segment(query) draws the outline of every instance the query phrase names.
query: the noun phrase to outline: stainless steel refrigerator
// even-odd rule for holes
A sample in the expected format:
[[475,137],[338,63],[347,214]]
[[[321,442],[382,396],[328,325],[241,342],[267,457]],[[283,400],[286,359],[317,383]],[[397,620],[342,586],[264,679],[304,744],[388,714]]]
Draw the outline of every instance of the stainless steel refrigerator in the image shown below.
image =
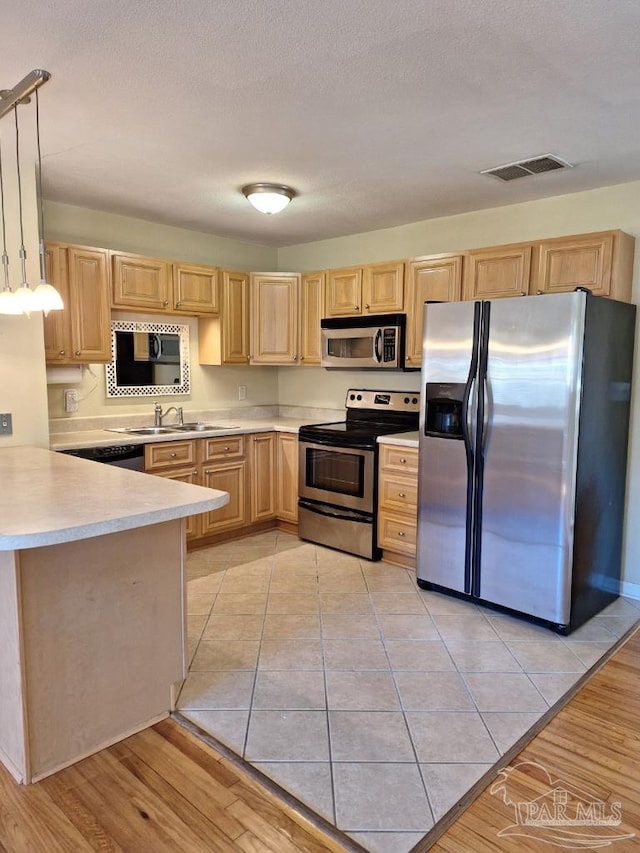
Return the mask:
[[486,301],[425,304],[419,454],[419,496],[417,578],[420,587],[444,590],[534,617],[560,632],[569,633],[619,595],[631,382],[636,306],[578,292]]

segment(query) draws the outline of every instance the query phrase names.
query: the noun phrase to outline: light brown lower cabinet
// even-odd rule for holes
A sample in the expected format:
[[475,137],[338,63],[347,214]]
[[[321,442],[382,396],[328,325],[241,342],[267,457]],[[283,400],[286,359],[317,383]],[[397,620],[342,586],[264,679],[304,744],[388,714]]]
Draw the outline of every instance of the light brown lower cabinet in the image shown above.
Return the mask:
[[380,449],[379,472],[379,491],[378,544],[383,550],[383,556],[386,561],[414,567],[416,558],[418,489],[418,449],[391,445],[382,445]]
[[277,434],[272,431],[265,432],[153,443],[145,446],[145,472],[228,492],[230,497],[228,504],[212,512],[190,517],[187,521],[187,541],[195,541],[231,537],[275,525],[277,519],[297,524],[297,434]]

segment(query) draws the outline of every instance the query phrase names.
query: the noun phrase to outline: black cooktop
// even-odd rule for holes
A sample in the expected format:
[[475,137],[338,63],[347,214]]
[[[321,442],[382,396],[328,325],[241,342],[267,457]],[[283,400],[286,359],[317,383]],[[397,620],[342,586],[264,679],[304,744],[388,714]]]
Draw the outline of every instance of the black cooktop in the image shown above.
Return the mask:
[[419,417],[419,392],[395,392],[352,389],[347,392],[347,410],[346,421],[307,425],[300,427],[299,440],[331,445],[375,449],[377,436],[400,432],[417,430]]

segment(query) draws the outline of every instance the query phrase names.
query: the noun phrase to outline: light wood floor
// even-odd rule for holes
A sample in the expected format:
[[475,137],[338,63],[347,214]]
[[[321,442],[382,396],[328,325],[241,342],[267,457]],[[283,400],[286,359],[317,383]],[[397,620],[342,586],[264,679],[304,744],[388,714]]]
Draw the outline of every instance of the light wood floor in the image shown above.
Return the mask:
[[[334,853],[345,849],[254,782],[220,754],[169,719],[32,786],[18,786],[0,765],[0,853],[83,853],[90,850],[105,853],[306,853]],[[531,766],[516,768],[527,761],[539,765],[568,788],[585,790],[608,805],[621,803],[622,823],[611,832],[637,834],[631,839],[612,842],[612,853],[640,850],[640,631],[636,632],[537,736],[510,762],[507,782],[509,802],[529,801],[549,792],[549,781]],[[504,802],[504,790],[495,791],[495,774],[490,784],[444,832],[434,830],[415,849],[415,853],[429,849],[438,853],[523,853],[557,849],[536,838],[498,834],[514,822],[514,806]]]
[[227,760],[173,721],[169,719],[42,781],[27,787],[17,785],[0,765],[0,853],[82,853],[93,850],[102,853],[264,853],[327,853],[344,849],[330,839],[323,839],[313,826],[303,827],[300,816],[295,821],[290,810],[238,771]]
[[[608,848],[614,853],[637,853],[640,849],[640,628],[634,634],[525,748],[510,762],[503,778],[494,779],[437,841],[433,831],[415,848],[415,853],[429,850],[434,853],[538,853],[542,850],[559,850],[563,847],[581,848],[580,839],[587,835],[634,836],[613,840]],[[608,815],[613,803],[620,803],[621,821],[620,826],[571,828],[577,837],[569,844],[549,843],[550,831],[519,826],[507,835],[497,835],[515,823],[514,803],[528,803],[549,793],[551,786],[541,767],[568,792],[583,791],[604,804]]]

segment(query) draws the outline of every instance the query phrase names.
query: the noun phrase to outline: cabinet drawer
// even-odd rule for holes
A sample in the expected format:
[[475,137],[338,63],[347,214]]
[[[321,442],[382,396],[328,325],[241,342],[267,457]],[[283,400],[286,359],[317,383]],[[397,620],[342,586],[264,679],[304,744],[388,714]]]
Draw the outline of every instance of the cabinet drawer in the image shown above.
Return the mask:
[[203,440],[204,444],[203,449],[203,461],[206,462],[242,458],[245,454],[245,435],[234,435],[222,437],[208,438]]
[[416,556],[417,525],[415,521],[410,521],[405,518],[385,512],[380,512],[378,518],[378,545],[383,549],[411,556]]
[[417,517],[417,493],[418,489],[417,478],[403,478],[399,476],[383,473],[380,479],[379,488],[379,503],[382,510],[388,510],[415,518]]
[[176,441],[149,444],[145,445],[145,471],[154,471],[158,469],[196,464],[196,440]]
[[389,445],[381,445],[380,464],[382,470],[397,473],[403,473],[411,475],[417,475],[418,469],[418,450],[414,448],[404,447]]

